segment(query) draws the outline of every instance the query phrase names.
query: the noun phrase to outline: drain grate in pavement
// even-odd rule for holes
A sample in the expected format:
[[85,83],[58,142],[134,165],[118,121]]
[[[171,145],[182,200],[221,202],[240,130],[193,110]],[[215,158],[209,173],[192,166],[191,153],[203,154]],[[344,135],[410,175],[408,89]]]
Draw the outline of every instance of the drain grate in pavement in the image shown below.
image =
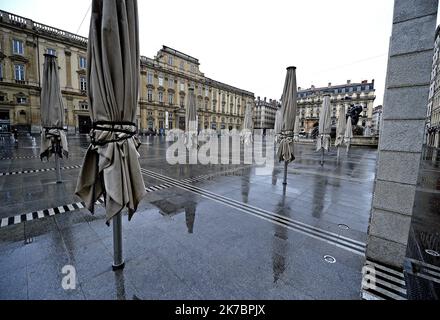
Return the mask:
[[327,255],[325,256],[324,257],[324,261],[330,264],[332,264],[336,263],[336,259],[333,256]]
[[439,257],[440,255],[437,251],[429,249],[426,249],[425,252],[429,255],[436,257]]
[[404,274],[402,269],[397,268],[368,260],[367,260],[362,271],[363,271],[361,296],[363,300],[407,300],[407,288]]

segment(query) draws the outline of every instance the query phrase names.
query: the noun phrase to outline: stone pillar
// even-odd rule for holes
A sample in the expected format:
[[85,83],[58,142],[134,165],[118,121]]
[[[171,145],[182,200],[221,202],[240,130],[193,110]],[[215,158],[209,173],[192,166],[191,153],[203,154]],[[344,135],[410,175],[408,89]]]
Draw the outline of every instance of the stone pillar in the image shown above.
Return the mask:
[[389,55],[383,114],[383,120],[379,145],[378,163],[368,235],[367,252],[367,258],[398,267],[402,267],[406,251],[417,181],[422,148],[429,87],[438,4],[438,0],[394,0],[393,30],[390,42]]
[[72,89],[72,74],[71,55],[72,55],[71,51],[65,50],[66,64],[66,88],[68,89]]
[[71,96],[67,96],[66,98],[66,102],[67,114],[66,113],[67,122],[66,124],[68,128],[68,134],[75,134],[76,132],[76,124],[74,114],[74,106],[73,99]]

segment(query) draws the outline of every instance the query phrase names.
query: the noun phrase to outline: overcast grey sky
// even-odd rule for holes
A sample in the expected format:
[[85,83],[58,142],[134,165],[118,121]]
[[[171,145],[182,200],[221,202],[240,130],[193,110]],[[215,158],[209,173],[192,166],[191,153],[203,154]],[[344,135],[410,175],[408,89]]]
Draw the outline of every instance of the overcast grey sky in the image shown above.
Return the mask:
[[[353,82],[376,79],[377,98],[375,105],[382,103],[384,90],[388,48],[392,25],[393,0],[304,0],[300,1],[288,0],[183,0],[151,1],[139,0],[141,54],[153,58],[162,45],[166,45],[200,59],[201,70],[208,77],[254,92],[256,96],[279,99],[282,93],[286,67],[292,65],[297,67],[298,86],[305,88],[312,86],[327,86],[328,82],[335,84],[345,83],[349,78]],[[0,0],[0,8],[61,29],[88,36],[90,14],[86,15],[92,0]],[[85,16],[85,22],[80,26]]]

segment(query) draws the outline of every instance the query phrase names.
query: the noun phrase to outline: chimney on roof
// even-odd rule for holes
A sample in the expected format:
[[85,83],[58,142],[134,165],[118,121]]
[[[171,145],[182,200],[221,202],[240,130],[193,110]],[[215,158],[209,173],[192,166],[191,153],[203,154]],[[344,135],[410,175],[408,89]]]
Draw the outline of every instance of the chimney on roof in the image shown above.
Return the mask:
[[259,102],[260,100],[260,96],[259,95],[257,99],[258,99]]
[[298,91],[301,91],[301,87],[298,87]]
[[270,99],[269,102],[272,103],[272,99]]
[[315,88],[315,87],[312,83],[311,88],[313,91]]
[[332,83],[330,81],[328,84],[328,87],[331,87],[332,85]]
[[362,84],[364,84],[368,83],[368,80],[364,80],[363,79]]
[[351,80],[347,80],[347,84],[351,84]]
[[265,96],[264,98],[264,102],[266,102],[267,98]]

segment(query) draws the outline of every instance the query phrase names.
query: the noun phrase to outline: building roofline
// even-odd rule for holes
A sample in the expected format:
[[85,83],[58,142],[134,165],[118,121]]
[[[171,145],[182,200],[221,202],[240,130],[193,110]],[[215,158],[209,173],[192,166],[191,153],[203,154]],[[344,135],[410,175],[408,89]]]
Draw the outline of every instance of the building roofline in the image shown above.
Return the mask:
[[338,85],[327,87],[310,88],[298,90],[298,94],[300,91],[301,93],[306,92],[315,91],[319,91],[335,89],[348,87],[352,87],[362,85],[367,85],[374,84],[374,79],[373,81],[364,83],[354,83]]
[[20,28],[31,33],[33,32],[41,36],[45,36],[51,38],[57,38],[60,40],[69,41],[76,45],[80,45],[82,47],[87,47],[88,42],[88,38],[79,35],[74,33],[57,28],[49,26],[45,24],[34,21],[34,20],[17,15],[0,9],[0,23],[15,27],[16,28]]
[[171,53],[184,59],[200,65],[199,61],[198,59],[191,56],[182,52],[167,46],[163,45],[161,51],[163,51]]

